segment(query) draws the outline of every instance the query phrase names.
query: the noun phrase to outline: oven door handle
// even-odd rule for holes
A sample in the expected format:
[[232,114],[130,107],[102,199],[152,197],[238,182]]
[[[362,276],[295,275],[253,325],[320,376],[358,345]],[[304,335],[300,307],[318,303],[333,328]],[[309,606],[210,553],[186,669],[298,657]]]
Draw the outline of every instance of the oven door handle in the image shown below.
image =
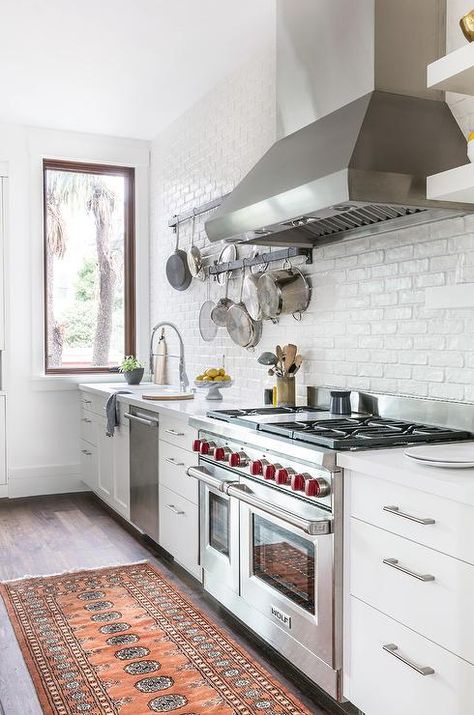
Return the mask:
[[208,470],[203,467],[195,467],[191,466],[186,470],[188,476],[192,477],[205,484],[221,492],[225,492],[225,485],[233,483],[230,481],[225,481],[217,478],[212,475]]
[[232,483],[223,489],[228,495],[235,498],[272,516],[301,530],[310,535],[323,535],[331,533],[332,520],[324,517],[320,519],[308,520],[269,503],[256,497],[249,491],[245,485],[235,484]]

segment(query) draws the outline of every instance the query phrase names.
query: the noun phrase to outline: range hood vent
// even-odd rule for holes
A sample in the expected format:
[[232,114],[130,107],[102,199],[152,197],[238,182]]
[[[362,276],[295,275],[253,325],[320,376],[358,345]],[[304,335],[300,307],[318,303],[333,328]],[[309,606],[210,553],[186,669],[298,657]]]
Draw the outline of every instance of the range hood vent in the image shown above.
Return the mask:
[[[473,204],[428,200],[426,194],[426,177],[467,163],[466,141],[442,95],[426,93],[426,85],[417,93],[404,93],[403,89],[411,77],[397,77],[401,85],[388,91],[387,69],[399,66],[400,53],[408,53],[403,40],[412,17],[413,4],[407,0],[376,0],[375,45],[375,89],[276,142],[236,187],[206,223],[206,231],[211,241],[223,240],[275,246],[308,246],[369,233],[389,231],[471,212]],[[424,81],[427,57],[425,43],[420,41],[414,45],[408,66],[422,71]],[[425,9],[432,9],[439,0],[423,0]],[[431,57],[440,50],[428,46]],[[411,27],[412,36],[416,37],[417,28]],[[393,28],[395,21],[406,24]],[[439,30],[441,23],[437,19],[435,26]],[[423,22],[419,33],[424,32]]]

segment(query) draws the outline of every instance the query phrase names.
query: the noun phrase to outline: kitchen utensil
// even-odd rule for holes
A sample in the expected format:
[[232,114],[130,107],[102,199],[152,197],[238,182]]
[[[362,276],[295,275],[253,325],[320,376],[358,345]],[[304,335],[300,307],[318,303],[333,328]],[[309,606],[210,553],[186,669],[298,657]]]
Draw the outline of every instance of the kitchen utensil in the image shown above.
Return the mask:
[[219,327],[226,327],[227,315],[228,310],[234,303],[234,301],[228,297],[229,278],[229,274],[226,272],[226,285],[225,296],[220,298],[213,309],[211,313],[211,318],[215,324]]
[[282,373],[283,371],[284,356],[283,351],[280,345],[276,345],[277,366]]
[[242,347],[249,349],[255,347],[261,339],[262,327],[261,321],[254,321],[249,314],[242,300],[243,285],[245,277],[245,270],[243,270],[242,277],[239,303],[232,305],[227,312],[227,330],[233,342]]
[[350,397],[351,391],[330,391],[330,413],[337,415],[350,415],[352,411]]
[[419,464],[427,466],[461,469],[474,467],[474,442],[469,443],[430,445],[425,445],[418,447],[411,447],[405,450],[405,455]]
[[288,372],[289,375],[294,375],[297,373],[301,366],[303,359],[301,355],[296,355],[294,362],[291,366]]
[[258,362],[263,365],[268,365],[275,366],[277,363],[278,359],[276,355],[274,353],[270,352],[264,352],[257,358],[257,362]]
[[166,275],[169,283],[175,290],[182,291],[186,290],[191,283],[192,277],[188,267],[187,258],[187,253],[179,248],[179,221],[176,225],[176,244],[174,253],[167,259],[166,268]]
[[195,233],[195,215],[193,211],[191,245],[187,253],[187,263],[191,276],[200,280],[205,280],[205,273],[203,267],[202,256],[198,247],[194,245]]
[[306,310],[310,301],[311,289],[307,279],[298,268],[292,268],[263,273],[259,278],[258,285],[258,297],[263,316],[270,318],[276,318],[281,314],[297,314]]
[[[229,263],[236,260],[237,256],[237,249],[235,244],[226,244],[221,251],[218,258],[217,264]],[[217,281],[220,285],[224,285],[226,273],[222,272],[222,273],[217,274]]]
[[243,301],[247,309],[250,316],[255,320],[261,320],[263,316],[259,301],[258,292],[258,283],[261,273],[255,273],[249,272],[245,278],[243,289]]
[[207,382],[201,381],[195,381],[195,384],[198,389],[207,389],[208,393],[206,396],[206,400],[222,400],[223,398],[222,394],[220,393],[220,389],[224,389],[232,386],[233,382],[232,380],[225,381],[217,381],[212,381]]
[[285,357],[284,364],[285,371],[288,375],[288,373],[294,362],[297,352],[297,346],[293,344],[289,344],[285,346],[284,353]]
[[207,292],[207,300],[202,304],[199,315],[199,331],[202,339],[206,342],[211,342],[216,337],[218,328],[211,316],[215,305],[214,301],[210,300],[210,284],[208,281]]
[[471,43],[474,39],[474,10],[471,10],[460,19],[459,23],[462,31],[466,39]]

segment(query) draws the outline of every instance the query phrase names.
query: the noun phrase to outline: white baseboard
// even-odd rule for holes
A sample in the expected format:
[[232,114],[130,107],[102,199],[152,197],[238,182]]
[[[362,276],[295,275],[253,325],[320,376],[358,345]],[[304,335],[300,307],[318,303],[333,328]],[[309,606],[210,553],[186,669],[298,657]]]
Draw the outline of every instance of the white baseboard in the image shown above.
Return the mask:
[[0,485],[0,499],[8,497],[8,485]]
[[9,473],[8,496],[12,498],[43,495],[68,493],[88,490],[81,478],[80,464],[69,464],[67,465],[52,465],[44,467],[31,467],[11,469]]

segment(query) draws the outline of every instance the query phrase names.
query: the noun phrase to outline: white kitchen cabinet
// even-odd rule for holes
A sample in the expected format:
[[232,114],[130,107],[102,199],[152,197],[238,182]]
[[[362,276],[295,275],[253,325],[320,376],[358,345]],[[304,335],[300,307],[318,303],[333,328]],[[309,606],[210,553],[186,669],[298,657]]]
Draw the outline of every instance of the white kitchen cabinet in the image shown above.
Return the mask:
[[97,492],[100,497],[104,499],[107,503],[111,503],[113,495],[114,471],[114,446],[113,439],[106,435],[106,420],[100,417],[97,422],[97,430],[98,434],[97,438],[98,456],[98,475]]
[[345,509],[344,526],[344,646],[343,695],[367,715],[418,715],[421,711],[434,715],[464,715],[471,711],[474,693],[474,622],[471,603],[474,586],[472,507],[394,482],[392,474],[389,481],[360,473],[346,469],[344,476]]
[[159,535],[160,545],[173,556],[176,561],[197,578],[201,581],[202,573],[199,564],[199,539],[198,506],[160,484],[159,493]]
[[159,459],[159,476],[160,484],[177,493],[196,505],[198,504],[198,481],[189,477],[186,472],[187,468],[192,465],[197,463],[197,458],[194,452],[188,451],[160,440]]
[[0,166],[0,352],[5,349],[5,273],[4,258],[5,254],[6,234],[7,227],[6,218],[7,191],[8,181],[7,177],[1,174],[6,172]]
[[6,398],[3,394],[0,398],[0,485],[5,485],[7,482],[7,474],[6,451]]
[[[425,713],[432,715],[466,715],[473,712],[472,707],[474,700],[474,669],[468,663],[371,607],[352,597],[350,601],[350,616],[352,636],[349,645],[348,667],[345,674],[345,696],[367,715],[419,715]],[[411,666],[430,669],[425,676]],[[389,646],[389,650],[384,650],[384,646]]]
[[85,483],[92,491],[97,492],[98,490],[98,475],[97,452],[97,447],[84,440],[81,440],[81,471],[82,479]]

